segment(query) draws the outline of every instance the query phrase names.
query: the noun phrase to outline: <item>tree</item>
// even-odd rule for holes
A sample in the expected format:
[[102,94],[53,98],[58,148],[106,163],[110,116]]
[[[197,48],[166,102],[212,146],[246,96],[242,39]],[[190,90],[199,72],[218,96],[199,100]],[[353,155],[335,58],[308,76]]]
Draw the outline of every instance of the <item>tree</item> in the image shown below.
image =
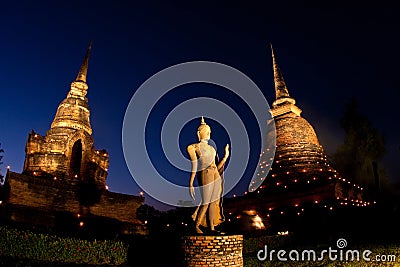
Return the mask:
[[359,112],[358,103],[353,97],[345,107],[345,111],[340,121],[340,125],[344,129],[345,135],[343,144],[339,146],[333,156],[333,160],[338,171],[345,177],[365,185],[374,186],[379,189],[382,182],[386,180],[386,175],[382,167],[378,163],[383,157],[386,151],[385,146],[385,141],[378,129],[373,126],[369,118]]

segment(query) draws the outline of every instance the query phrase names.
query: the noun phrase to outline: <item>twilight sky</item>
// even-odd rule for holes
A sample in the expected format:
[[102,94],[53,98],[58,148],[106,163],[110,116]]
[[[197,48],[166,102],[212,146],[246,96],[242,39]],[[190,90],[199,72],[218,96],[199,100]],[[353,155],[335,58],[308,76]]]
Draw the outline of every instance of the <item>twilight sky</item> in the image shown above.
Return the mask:
[[[70,84],[75,78],[90,39],[93,43],[88,75],[88,96],[91,113],[91,122],[96,148],[106,148],[111,156],[107,183],[112,191],[138,195],[141,190],[133,181],[125,163],[121,143],[122,123],[127,106],[136,89],[152,75],[165,68],[180,63],[197,60],[218,62],[229,65],[243,72],[255,82],[271,105],[274,98],[272,64],[269,42],[273,43],[276,56],[291,95],[303,111],[302,115],[313,125],[326,151],[330,156],[344,139],[339,120],[345,104],[353,95],[358,100],[361,112],[368,116],[384,135],[386,139],[387,154],[383,162],[392,181],[400,182],[400,127],[398,118],[399,90],[398,79],[400,55],[399,10],[392,7],[367,6],[339,8],[329,7],[269,4],[264,1],[231,1],[224,3],[201,1],[194,3],[157,1],[42,1],[7,1],[0,5],[0,143],[5,152],[0,172],[4,174],[7,164],[13,171],[22,172],[26,139],[31,128],[43,135],[49,129],[59,103],[66,97]],[[183,153],[187,144],[196,141],[195,131],[198,121],[185,125],[180,142]],[[175,106],[165,100],[158,106],[153,116],[158,124]],[[223,128],[216,124],[213,129],[219,152],[222,153],[224,144],[229,141]],[[211,96],[221,99],[221,94],[211,86],[192,85],[181,90],[196,92],[201,89]],[[249,184],[241,183],[227,195],[242,194]],[[151,138],[160,138],[158,125],[152,128]],[[162,207],[155,201],[147,197],[146,203]],[[188,176],[180,179],[179,183],[186,184]],[[169,174],[174,176],[174,169],[167,167]],[[172,103],[178,104],[176,93]],[[246,118],[246,110],[240,115]],[[254,160],[249,165],[257,164]]]

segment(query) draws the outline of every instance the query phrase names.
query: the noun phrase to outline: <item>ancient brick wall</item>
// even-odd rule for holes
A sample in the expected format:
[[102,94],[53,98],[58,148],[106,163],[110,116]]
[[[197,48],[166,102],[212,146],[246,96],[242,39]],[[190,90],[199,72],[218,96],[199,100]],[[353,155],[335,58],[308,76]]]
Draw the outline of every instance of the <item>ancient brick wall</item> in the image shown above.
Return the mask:
[[106,217],[123,222],[134,223],[140,223],[136,218],[136,210],[144,202],[142,197],[134,196],[111,192],[105,189],[102,191],[98,202],[88,207],[83,207],[79,200],[78,193],[79,187],[78,183],[72,183],[64,180],[45,177],[35,177],[12,172],[8,172],[7,181],[10,185],[10,196],[6,204],[18,206],[24,206],[49,212],[69,212],[73,214],[79,214],[83,211],[89,211],[91,215]]

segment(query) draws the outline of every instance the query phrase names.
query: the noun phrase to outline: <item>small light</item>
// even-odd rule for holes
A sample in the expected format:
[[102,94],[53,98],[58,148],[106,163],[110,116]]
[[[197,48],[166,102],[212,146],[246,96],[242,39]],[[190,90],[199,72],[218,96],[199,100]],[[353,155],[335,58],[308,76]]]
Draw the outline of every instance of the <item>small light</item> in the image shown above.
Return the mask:
[[[147,224],[149,222],[146,220],[145,219],[144,224]],[[183,224],[183,223],[182,222],[182,224]]]
[[333,207],[330,207],[330,210],[333,210]]
[[34,137],[37,138],[38,136],[39,135],[35,134]]
[[317,204],[318,204],[318,200],[315,200],[314,203]]
[[57,177],[52,178],[55,180],[57,180]]
[[169,224],[165,225],[168,227],[171,225]]
[[77,214],[77,217],[80,218],[82,216],[79,214]]
[[33,153],[35,151],[31,150],[30,153]]
[[0,199],[0,204],[1,206],[2,202]]
[[284,211],[281,211],[281,215],[285,214],[284,213]]
[[78,175],[77,174],[73,177],[78,178]]
[[99,151],[96,151],[97,154],[99,154]]
[[143,196],[144,194],[144,192],[142,190],[140,193],[140,196]]
[[108,185],[105,185],[105,189],[108,190],[109,189]]
[[105,154],[104,152],[103,156],[107,156],[106,152]]
[[84,222],[81,221],[79,224],[80,227],[83,227],[84,226]]
[[10,169],[10,166],[8,164],[7,169]]

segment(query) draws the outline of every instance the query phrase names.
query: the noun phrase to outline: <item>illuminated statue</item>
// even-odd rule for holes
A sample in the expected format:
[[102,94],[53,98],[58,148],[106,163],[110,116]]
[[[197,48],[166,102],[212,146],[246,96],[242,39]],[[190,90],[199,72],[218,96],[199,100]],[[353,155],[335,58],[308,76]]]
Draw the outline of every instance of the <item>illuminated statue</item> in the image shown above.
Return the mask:
[[192,166],[189,187],[190,191],[190,195],[194,200],[195,192],[193,184],[197,172],[198,176],[198,181],[202,199],[200,204],[197,208],[192,217],[195,222],[195,229],[198,234],[203,234],[203,232],[200,228],[200,225],[208,228],[211,233],[218,233],[214,227],[224,221],[222,206],[223,182],[223,173],[224,165],[229,155],[229,144],[226,145],[225,150],[225,154],[222,160],[218,163],[218,157],[215,149],[207,143],[210,139],[211,129],[205,122],[202,116],[201,124],[198,128],[197,134],[199,139],[199,143],[192,144],[187,147],[187,150],[191,160]]

